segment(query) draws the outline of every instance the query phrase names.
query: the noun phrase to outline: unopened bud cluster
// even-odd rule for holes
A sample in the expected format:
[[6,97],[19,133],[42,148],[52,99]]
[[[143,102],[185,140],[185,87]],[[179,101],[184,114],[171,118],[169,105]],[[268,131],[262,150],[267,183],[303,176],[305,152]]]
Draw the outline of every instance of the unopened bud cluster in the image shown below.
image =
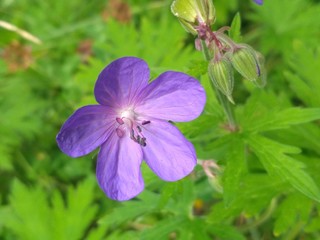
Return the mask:
[[228,27],[224,27],[216,31],[211,31],[211,26],[215,21],[215,9],[212,0],[175,0],[171,7],[172,12],[179,20],[184,28],[189,32],[196,36],[195,45],[197,50],[207,51],[206,56],[210,56],[210,60],[208,68],[209,76],[215,87],[229,99],[233,103],[232,95],[234,83],[234,78],[233,69],[240,73],[242,77],[254,83],[259,87],[263,87],[266,82],[266,75],[264,67],[264,60],[263,56],[249,45],[236,43],[228,36],[224,32],[230,28]]

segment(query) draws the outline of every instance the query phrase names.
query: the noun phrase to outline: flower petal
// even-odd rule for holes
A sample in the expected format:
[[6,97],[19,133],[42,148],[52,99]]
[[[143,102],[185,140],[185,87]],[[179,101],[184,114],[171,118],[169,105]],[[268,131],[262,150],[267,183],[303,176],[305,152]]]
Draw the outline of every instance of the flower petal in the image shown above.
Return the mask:
[[140,168],[142,160],[142,155],[141,146],[134,142],[128,137],[119,138],[116,134],[113,134],[102,147],[98,155],[98,159],[96,171],[97,171],[97,179],[100,187],[108,197],[114,200],[121,201],[129,200],[139,194],[144,189],[144,184],[141,173]]
[[147,64],[141,59],[133,57],[124,57],[118,59],[114,61],[105,68],[102,71],[98,77],[95,87],[94,92],[96,99],[100,104],[105,105],[119,107],[126,105],[127,106],[135,104],[136,98],[139,94],[141,90],[148,84],[149,76],[149,69]]
[[176,181],[186,176],[192,171],[196,164],[196,154],[193,145],[185,139],[185,138],[177,128],[168,122],[159,120],[152,120],[149,124],[144,126],[142,131],[146,139],[147,146],[143,147],[144,159],[150,168],[162,179],[168,181]]
[[260,5],[262,5],[263,4],[263,0],[254,0],[254,2]]
[[165,120],[180,121],[189,121],[198,117],[201,113],[204,107],[206,99],[205,92],[203,88],[197,80],[190,76],[183,73],[170,71],[162,74],[152,82],[143,90],[142,97],[143,101],[135,108],[136,112],[147,115],[151,117]]
[[95,149],[103,143],[104,143],[109,136],[111,131],[115,130],[114,124],[116,123],[115,119],[116,117],[114,111],[110,108],[105,106],[97,105],[89,105],[81,108],[74,112],[64,124],[61,129],[56,138],[59,147],[63,152],[72,157],[78,157],[87,154]]

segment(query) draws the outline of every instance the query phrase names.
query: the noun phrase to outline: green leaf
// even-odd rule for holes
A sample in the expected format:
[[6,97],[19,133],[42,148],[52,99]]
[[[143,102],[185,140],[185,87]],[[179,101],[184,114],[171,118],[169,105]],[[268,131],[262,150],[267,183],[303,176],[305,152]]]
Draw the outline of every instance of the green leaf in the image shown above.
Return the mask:
[[160,240],[164,239],[167,240],[170,233],[171,233],[178,230],[178,229],[183,228],[188,221],[189,221],[186,217],[182,216],[178,216],[176,217],[166,218],[160,221],[153,227],[149,229],[143,231],[141,235],[141,239],[144,240],[155,239]]
[[156,208],[156,204],[158,201],[158,195],[147,191],[146,190],[141,194],[139,196],[139,200],[134,201],[134,200],[122,203],[122,205],[118,206],[119,207],[113,209],[113,211],[107,214],[107,215],[100,219],[98,223],[103,226],[110,228],[110,227],[119,225],[127,221],[132,220],[142,215],[144,215],[152,211]]
[[276,110],[267,112],[263,115],[256,115],[256,117],[252,117],[250,121],[244,122],[244,127],[246,131],[255,132],[261,132],[280,129],[288,128],[293,125],[296,125],[309,122],[320,119],[320,108],[289,108],[282,110]]
[[66,195],[66,199],[64,202],[64,199],[60,192],[55,191],[52,198],[52,209],[51,218],[55,224],[55,228],[51,230],[51,236],[55,239],[68,239],[68,236],[72,236],[77,239],[79,239],[84,235],[85,231],[91,223],[98,209],[96,205],[93,205],[93,192],[95,184],[95,178],[89,178],[79,184],[76,188],[69,187]]
[[72,238],[79,239],[83,237],[86,230],[90,224],[97,210],[96,206],[92,205],[93,197],[92,193],[95,180],[89,179],[77,185],[77,188],[69,187],[66,196],[67,200],[65,202],[59,191],[53,191],[53,196],[51,204],[47,199],[48,197],[45,191],[39,187],[33,188],[29,188],[17,181],[13,182],[12,192],[10,196],[10,214],[6,220],[5,226],[10,229],[21,239],[31,240],[44,239],[52,240],[57,239],[63,240]]
[[174,198],[174,200],[177,200],[177,197],[181,195],[183,191],[182,186],[180,181],[176,182],[169,182],[165,183],[165,184],[161,191],[161,194],[159,202],[159,208],[163,208],[168,202],[170,199]]
[[186,74],[190,75],[196,78],[200,79],[201,76],[206,74],[208,69],[208,62],[203,60],[191,60],[191,61],[188,66],[188,71],[187,69]]
[[192,181],[188,177],[186,178],[181,180],[176,183],[176,187],[177,191],[172,195],[173,197],[173,201],[168,202],[166,209],[175,214],[180,215],[189,216],[190,213],[192,208],[195,197],[194,189],[194,185]]
[[258,157],[261,162],[265,168],[271,176],[277,176],[284,180],[288,182],[295,188],[302,193],[314,200],[320,202],[320,192],[318,187],[308,173],[304,169],[304,164],[290,157],[285,153],[299,153],[300,150],[297,148],[279,143],[266,138],[259,135],[250,135],[247,139],[250,146]]
[[226,207],[227,207],[237,198],[239,190],[243,184],[243,178],[247,171],[247,166],[245,156],[245,145],[241,140],[235,139],[231,144],[230,150],[227,155],[227,162],[225,170],[223,174],[223,196]]
[[274,227],[274,233],[276,237],[286,232],[291,230],[290,228],[294,226],[298,222],[304,225],[308,224],[310,214],[313,206],[313,202],[308,198],[301,194],[292,194],[287,197],[279,206],[275,215],[276,219]]
[[270,201],[277,195],[283,192],[286,186],[278,179],[273,179],[266,174],[260,174],[248,174],[243,177],[243,182],[238,192],[238,196],[234,201],[230,202],[230,204],[227,208],[224,202],[219,202],[214,204],[208,217],[207,218],[210,223],[214,224],[229,223],[229,220],[237,218],[240,214],[244,213],[248,216],[253,216],[259,214],[266,208],[270,205]]
[[215,236],[219,237],[219,239],[224,240],[245,240],[246,238],[239,232],[233,227],[228,225],[219,224],[215,224],[211,226],[210,225],[210,229],[208,226],[208,231],[214,235]]
[[[320,102],[318,94],[320,87],[317,88],[314,84],[308,82],[301,77],[295,72],[294,73],[286,71],[285,70],[284,75],[285,77],[289,83],[291,88],[295,93],[299,99],[300,99],[308,106],[312,106],[316,107],[320,105]],[[313,77],[313,80],[317,78]],[[308,62],[310,61],[309,59]]]
[[285,71],[284,74],[285,77],[289,83],[291,88],[295,93],[300,100],[303,101],[306,106],[313,107],[320,107],[320,99],[318,95],[320,88],[320,77],[318,73],[319,69],[320,61],[320,46],[314,47],[312,45],[306,44],[301,41],[295,41],[293,47],[294,47],[293,51],[290,56],[290,65],[291,71]]
[[237,12],[232,21],[231,26],[229,31],[229,35],[231,39],[232,39],[236,42],[239,42],[241,39],[241,19],[240,14],[241,13]]

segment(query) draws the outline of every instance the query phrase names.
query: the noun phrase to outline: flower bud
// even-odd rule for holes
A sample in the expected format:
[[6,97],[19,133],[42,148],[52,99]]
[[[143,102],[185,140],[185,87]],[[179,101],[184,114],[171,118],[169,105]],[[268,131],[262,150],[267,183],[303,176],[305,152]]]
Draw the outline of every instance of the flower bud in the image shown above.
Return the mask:
[[214,60],[209,63],[208,69],[208,73],[211,80],[215,87],[219,90],[227,97],[230,102],[234,103],[232,96],[232,94],[234,83],[234,78],[232,66],[230,62],[227,58],[222,58],[221,60],[217,61]]
[[242,44],[233,54],[229,57],[234,68],[245,78],[251,81],[256,82],[257,82],[259,78],[266,78],[262,75],[265,73],[263,63],[258,57],[258,53],[253,49],[250,46]]
[[214,23],[215,19],[215,9],[212,0],[175,0],[171,6],[171,10],[174,15],[178,18],[180,22],[185,29],[187,31],[197,36],[197,27],[201,25],[205,25],[209,26]]

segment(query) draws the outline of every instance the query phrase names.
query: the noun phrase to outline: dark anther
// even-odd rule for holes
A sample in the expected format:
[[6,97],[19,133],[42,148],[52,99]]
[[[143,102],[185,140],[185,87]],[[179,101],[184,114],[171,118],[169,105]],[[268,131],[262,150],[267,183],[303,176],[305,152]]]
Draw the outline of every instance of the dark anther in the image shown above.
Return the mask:
[[146,145],[146,141],[145,143],[146,139],[147,138],[141,138],[139,143],[140,143],[141,146],[145,147]]
[[132,129],[131,131],[130,138],[135,141],[137,141],[134,135],[134,130]]
[[142,131],[140,126],[137,126],[138,131],[141,133]]
[[120,125],[124,124],[124,122],[121,118],[117,117],[116,120]]
[[142,124],[143,125],[149,124],[151,122],[149,121],[143,121]]

